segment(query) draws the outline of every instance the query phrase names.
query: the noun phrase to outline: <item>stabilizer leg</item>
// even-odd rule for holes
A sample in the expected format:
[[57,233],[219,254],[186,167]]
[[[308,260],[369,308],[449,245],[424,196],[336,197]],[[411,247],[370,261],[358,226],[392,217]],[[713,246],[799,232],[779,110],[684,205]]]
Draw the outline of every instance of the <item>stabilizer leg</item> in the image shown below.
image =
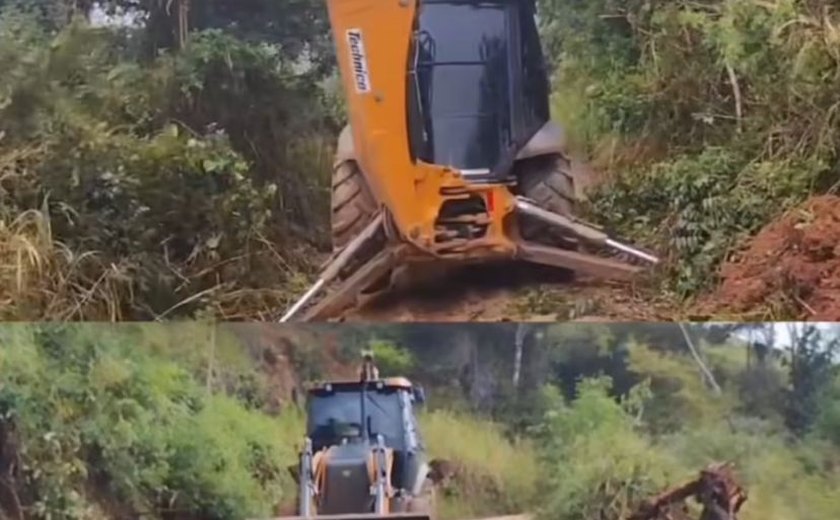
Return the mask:
[[581,240],[603,247],[609,247],[630,255],[654,265],[660,262],[659,258],[639,249],[611,238],[607,234],[596,228],[573,219],[547,210],[522,197],[516,197],[516,210],[521,214],[538,219],[551,225],[565,230]]
[[288,322],[326,286],[338,277],[343,269],[369,241],[373,240],[382,229],[384,221],[384,217],[381,212],[377,217],[332,260],[330,262],[314,285],[297,301],[281,319],[280,322]]
[[398,248],[388,247],[363,266],[351,276],[342,282],[319,302],[304,313],[303,320],[308,321],[322,320],[335,315],[354,305],[361,292],[389,273],[398,264]]
[[643,268],[596,256],[528,242],[518,242],[517,258],[534,263],[567,269],[599,278],[625,281],[630,280],[642,272]]

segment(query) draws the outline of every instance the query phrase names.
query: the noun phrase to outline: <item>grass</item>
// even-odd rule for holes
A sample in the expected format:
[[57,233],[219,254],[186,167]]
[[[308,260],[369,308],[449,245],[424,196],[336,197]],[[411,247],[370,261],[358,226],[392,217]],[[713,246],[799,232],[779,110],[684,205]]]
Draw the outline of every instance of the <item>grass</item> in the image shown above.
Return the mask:
[[533,447],[527,442],[511,442],[503,435],[500,427],[484,420],[453,412],[439,410],[421,415],[420,420],[421,430],[432,458],[451,460],[458,468],[459,473],[455,478],[455,486],[444,490],[439,505],[439,513],[443,519],[468,518],[497,514],[510,514],[526,512],[531,508],[538,477],[537,460]]
[[74,252],[54,239],[49,216],[42,211],[28,210],[12,218],[0,215],[0,319],[24,321],[30,320],[59,321],[71,319],[96,321],[121,319],[122,302],[130,296],[124,273],[115,265],[106,266],[100,263],[95,252]]
[[[139,268],[127,261],[123,263],[107,263],[99,251],[76,251],[55,238],[49,213],[38,210],[28,210],[13,216],[4,215],[0,205],[0,321],[125,321],[135,319],[146,305],[136,298],[138,281],[134,273]],[[198,302],[207,302],[209,314],[228,320],[251,319],[270,319],[285,306],[284,302],[308,288],[309,278],[292,266],[284,265],[280,255],[268,241],[263,240],[264,250],[250,253],[255,263],[271,255],[272,268],[291,273],[284,287],[244,288],[231,288],[229,283],[223,282],[200,292],[185,295],[179,302],[160,314],[148,309],[144,312],[162,320],[182,316],[184,307],[193,306]],[[189,285],[192,280],[185,280],[183,285]]]

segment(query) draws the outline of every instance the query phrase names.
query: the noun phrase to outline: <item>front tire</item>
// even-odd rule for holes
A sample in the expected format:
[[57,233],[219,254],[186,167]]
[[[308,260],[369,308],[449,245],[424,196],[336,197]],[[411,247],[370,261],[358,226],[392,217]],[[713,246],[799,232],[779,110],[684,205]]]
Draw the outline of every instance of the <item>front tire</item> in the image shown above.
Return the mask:
[[[331,230],[333,254],[337,254],[365,229],[375,216],[378,208],[376,201],[357,162],[353,160],[344,160],[333,169],[331,203]],[[339,278],[345,279],[376,254],[385,240],[384,235],[382,244],[378,242],[360,251],[340,273]],[[389,285],[390,274],[364,290],[367,293],[372,294],[384,291]]]

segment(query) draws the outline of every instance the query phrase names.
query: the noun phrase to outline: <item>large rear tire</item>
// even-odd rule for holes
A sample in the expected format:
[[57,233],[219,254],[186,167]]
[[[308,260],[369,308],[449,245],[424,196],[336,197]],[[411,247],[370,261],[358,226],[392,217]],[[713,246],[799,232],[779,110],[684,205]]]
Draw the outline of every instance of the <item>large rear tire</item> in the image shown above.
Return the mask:
[[[519,193],[545,209],[569,217],[574,216],[577,203],[576,193],[569,160],[560,154],[555,154],[526,159],[517,163],[516,168],[519,185]],[[578,249],[577,243],[573,238],[550,226],[532,218],[520,218],[519,232],[525,240],[570,249]]]
[[342,249],[366,227],[374,217],[377,209],[377,205],[363,174],[356,161],[348,160],[340,162],[333,171],[332,179],[331,214],[331,229],[333,250],[338,251]]
[[[334,254],[340,251],[365,229],[375,216],[378,209],[377,203],[357,162],[353,160],[346,160],[339,163],[333,171],[331,201],[331,226],[332,246]],[[345,279],[350,276],[367,261],[373,258],[384,244],[385,238],[384,233],[380,239],[363,249],[348,263],[339,275],[339,279]],[[362,290],[364,295],[371,296],[387,291],[390,287],[391,272]]]

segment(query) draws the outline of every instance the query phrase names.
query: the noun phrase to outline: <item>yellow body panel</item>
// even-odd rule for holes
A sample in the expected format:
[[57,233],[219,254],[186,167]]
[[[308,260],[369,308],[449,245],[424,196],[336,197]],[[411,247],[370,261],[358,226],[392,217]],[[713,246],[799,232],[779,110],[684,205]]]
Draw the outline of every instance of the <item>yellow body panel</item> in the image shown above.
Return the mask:
[[[471,185],[465,182],[459,172],[443,165],[416,163],[411,159],[407,119],[407,72],[413,27],[417,9],[417,0],[327,0],[335,44],[346,96],[357,161],[366,178],[377,201],[388,209],[403,239],[436,256],[464,258],[487,256],[488,252],[511,255],[515,248],[506,231],[507,219],[514,211],[514,197],[506,185]],[[435,238],[438,234],[436,224],[441,208],[447,199],[460,198],[476,194],[484,198],[488,209],[485,223],[489,225],[486,234],[479,240],[456,239],[448,243]]]

